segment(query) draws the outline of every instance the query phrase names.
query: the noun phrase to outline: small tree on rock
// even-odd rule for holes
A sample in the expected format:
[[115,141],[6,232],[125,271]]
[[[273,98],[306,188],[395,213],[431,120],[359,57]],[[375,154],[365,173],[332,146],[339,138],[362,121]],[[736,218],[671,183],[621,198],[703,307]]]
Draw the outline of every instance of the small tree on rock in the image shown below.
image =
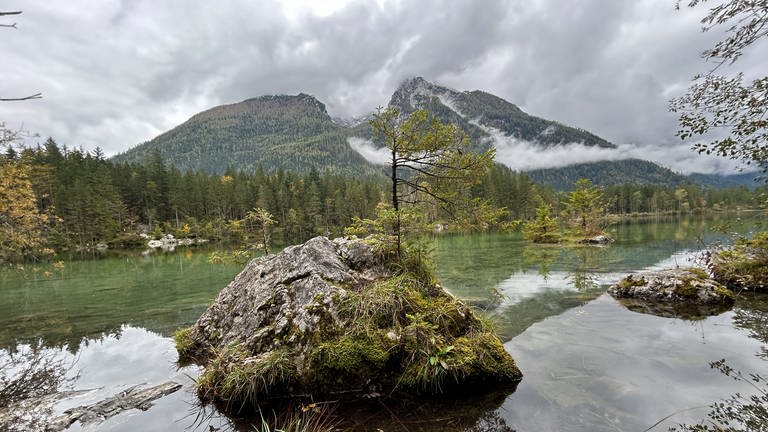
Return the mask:
[[523,226],[523,234],[524,238],[535,243],[558,243],[561,238],[560,231],[558,227],[557,220],[551,216],[551,206],[543,202],[536,210],[536,219],[526,222]]
[[272,227],[278,222],[274,219],[273,215],[263,208],[257,207],[247,212],[246,217],[246,221],[257,226],[261,239],[261,247],[263,248],[265,255],[269,255],[269,247],[271,239]]
[[564,217],[571,221],[571,225],[578,230],[581,236],[587,237],[601,234],[605,223],[605,205],[603,201],[603,189],[593,185],[591,181],[587,179],[579,179],[576,183],[576,189],[568,194],[564,203],[565,209],[563,213]]
[[470,214],[477,215],[479,211],[486,214],[492,214],[484,203],[470,199],[470,188],[480,181],[492,164],[495,153],[493,149],[480,153],[471,151],[469,138],[455,126],[442,123],[439,119],[430,117],[426,110],[418,110],[404,117],[398,109],[392,107],[377,111],[370,122],[375,139],[383,141],[390,153],[389,165],[391,185],[390,199],[395,218],[392,228],[398,256],[403,235],[402,212],[404,206],[419,206],[423,212],[426,207],[435,206],[441,213],[460,221]]

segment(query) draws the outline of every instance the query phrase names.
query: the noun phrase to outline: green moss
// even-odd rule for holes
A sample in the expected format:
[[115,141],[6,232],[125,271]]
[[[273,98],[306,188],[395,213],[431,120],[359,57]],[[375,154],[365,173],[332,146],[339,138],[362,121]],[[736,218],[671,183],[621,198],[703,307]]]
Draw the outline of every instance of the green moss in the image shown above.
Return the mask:
[[709,275],[705,270],[698,268],[690,268],[689,267],[688,272],[694,274],[698,280],[703,281],[705,281],[709,279]]
[[439,326],[430,322],[426,319],[427,312],[419,312],[417,313],[408,315],[408,324],[403,328],[404,342],[404,347],[407,352],[417,352],[422,351],[429,352],[433,350],[435,346],[445,344],[444,335],[439,333]]
[[193,342],[191,335],[192,328],[190,327],[188,328],[182,328],[177,330],[173,335],[173,339],[175,343],[175,347],[179,355],[179,359],[183,361],[188,360],[194,357]]
[[747,289],[759,292],[768,292],[768,231],[756,232],[751,239],[739,239],[731,249],[714,252],[711,261],[713,273],[716,280],[730,288]]
[[649,283],[642,275],[639,279],[634,279],[633,275],[627,275],[625,278],[619,281],[618,286],[620,289],[625,290],[632,288],[632,287],[645,286]]
[[683,278],[680,283],[675,287],[674,292],[677,295],[683,297],[693,298],[698,296],[699,288],[694,284],[692,279]]
[[724,287],[717,285],[714,289],[715,292],[722,297],[727,298],[733,300],[735,300],[735,296],[733,292],[730,290]]
[[355,375],[371,370],[382,368],[389,358],[388,348],[381,338],[372,338],[345,336],[336,340],[321,344],[313,356],[317,366],[324,369],[331,369]]
[[[465,354],[464,360],[474,360],[471,364],[473,367],[466,372],[472,371],[473,380],[507,382],[520,379],[522,375],[512,357],[507,353],[499,339],[491,332],[485,332],[473,335],[465,340],[458,340],[453,344],[458,347],[456,350],[457,354],[462,352],[466,353],[470,351],[474,353],[473,356]],[[463,350],[458,349],[460,342],[465,344],[466,348]]]
[[459,337],[448,342],[442,341],[443,345],[434,345],[429,352],[420,351],[404,369],[399,381],[401,386],[429,393],[442,393],[448,386],[464,383],[472,383],[476,384],[489,383],[509,382],[519,380],[522,376],[516,364],[506,351],[497,337],[491,332],[485,332]]
[[430,303],[428,308],[426,308],[425,321],[434,324],[440,333],[454,337],[466,333],[468,321],[467,317],[469,310],[465,305],[448,296],[444,296],[433,299]]
[[237,411],[245,406],[255,405],[259,397],[274,392],[285,391],[296,379],[296,366],[293,362],[294,354],[288,348],[280,348],[261,356],[251,356],[239,344],[219,351],[215,357],[198,379],[196,383],[196,389],[199,396],[205,401],[219,400],[225,403],[230,410]]

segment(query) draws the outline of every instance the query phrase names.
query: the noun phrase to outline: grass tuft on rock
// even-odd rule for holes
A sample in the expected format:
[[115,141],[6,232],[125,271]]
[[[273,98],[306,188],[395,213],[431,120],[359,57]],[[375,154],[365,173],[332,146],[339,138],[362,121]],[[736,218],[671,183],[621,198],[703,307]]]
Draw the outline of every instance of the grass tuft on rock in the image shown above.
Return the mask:
[[745,289],[760,292],[768,292],[768,231],[763,231],[755,234],[752,239],[741,239],[734,244],[732,248],[714,252],[710,258],[710,267],[716,280],[726,286],[733,289]]
[[333,295],[313,295],[301,310],[317,318],[317,325],[298,330],[291,323],[285,334],[295,335],[298,346],[284,337],[260,354],[251,352],[252,343],[234,343],[209,349],[204,358],[195,357],[198,346],[220,341],[211,341],[201,336],[211,331],[181,330],[174,336],[181,357],[190,356],[204,365],[205,369],[197,381],[197,393],[202,400],[223,403],[228,411],[238,412],[248,407],[253,408],[275,398],[283,400],[299,395],[343,397],[398,391],[421,394],[440,394],[455,386],[468,384],[491,385],[516,383],[522,376],[512,357],[507,353],[488,322],[475,314],[470,308],[446,292],[436,283],[433,267],[427,255],[408,248],[396,263],[387,263],[388,275],[371,279],[361,278],[351,282],[332,284]]
[[246,406],[257,406],[260,399],[276,389],[293,384],[296,380],[296,368],[293,360],[295,354],[285,347],[259,356],[252,356],[239,345],[234,344],[216,352],[215,356],[195,383],[198,396],[204,401],[216,401],[223,402],[229,410],[237,411]]

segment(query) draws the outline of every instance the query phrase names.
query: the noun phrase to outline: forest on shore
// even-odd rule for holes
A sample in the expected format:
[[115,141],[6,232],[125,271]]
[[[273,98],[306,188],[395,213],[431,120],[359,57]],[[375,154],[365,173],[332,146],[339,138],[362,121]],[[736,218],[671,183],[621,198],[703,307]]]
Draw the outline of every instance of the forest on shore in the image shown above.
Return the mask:
[[[265,209],[274,217],[273,240],[276,244],[296,244],[317,235],[339,236],[355,217],[366,218],[374,215],[377,204],[385,200],[388,185],[385,175],[354,178],[312,170],[304,175],[282,170],[267,172],[260,168],[251,174],[228,169],[221,175],[182,171],[165,163],[160,152],[156,151],[139,163],[113,163],[98,149],[91,152],[59,145],[50,137],[41,146],[19,149],[9,147],[0,160],[0,207],[0,214],[7,214],[17,222],[5,224],[0,250],[0,262],[36,259],[59,252],[90,250],[100,243],[116,249],[144,246],[148,237],[156,238],[168,233],[178,238],[197,238],[243,244],[255,238],[257,229],[245,216],[255,208]],[[684,213],[758,208],[764,200],[764,188],[753,190],[744,187],[728,189],[705,188],[694,184],[678,186],[635,185],[626,184],[603,188],[603,204],[609,214],[624,215]],[[558,214],[565,193],[534,182],[525,174],[495,164],[472,192],[475,197],[488,200],[494,207],[506,209],[498,224],[534,219],[538,206],[549,205]],[[436,208],[425,213],[430,220],[439,221],[443,216]]]

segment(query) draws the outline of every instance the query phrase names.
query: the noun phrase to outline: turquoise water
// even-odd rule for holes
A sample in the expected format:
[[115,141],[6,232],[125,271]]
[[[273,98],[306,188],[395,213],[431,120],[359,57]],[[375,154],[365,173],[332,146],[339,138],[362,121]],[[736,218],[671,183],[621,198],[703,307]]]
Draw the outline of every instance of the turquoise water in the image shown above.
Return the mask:
[[[384,402],[393,411],[367,412],[363,429],[406,430],[642,431],[669,414],[680,412],[653,430],[663,430],[679,421],[700,421],[708,411],[701,407],[745,388],[709,367],[710,362],[725,358],[734,369],[765,372],[768,342],[768,299],[758,296],[741,298],[733,310],[693,322],[631,312],[603,292],[628,271],[691,264],[704,243],[727,238],[708,229],[712,222],[701,218],[616,226],[611,230],[616,242],[608,246],[564,248],[528,245],[515,234],[444,236],[434,240],[439,279],[448,290],[477,306],[497,324],[499,333],[525,375],[514,394],[465,396],[443,411],[410,406],[399,411],[396,402]],[[74,364],[80,374],[73,387],[87,393],[54,406],[57,413],[75,405],[91,403],[135,384],[157,384],[172,379],[185,384],[182,390],[157,401],[153,409],[122,414],[88,429],[76,424],[70,430],[128,431],[141,430],[174,431],[236,428],[231,421],[212,410],[198,407],[192,388],[197,367],[178,368],[170,335],[176,328],[192,324],[239,269],[235,266],[208,265],[206,253],[178,249],[176,253],[126,256],[67,263],[63,270],[46,279],[28,272],[7,272],[0,275],[0,346],[10,350],[20,344],[41,343]],[[731,225],[731,231],[749,231],[752,219]]]

